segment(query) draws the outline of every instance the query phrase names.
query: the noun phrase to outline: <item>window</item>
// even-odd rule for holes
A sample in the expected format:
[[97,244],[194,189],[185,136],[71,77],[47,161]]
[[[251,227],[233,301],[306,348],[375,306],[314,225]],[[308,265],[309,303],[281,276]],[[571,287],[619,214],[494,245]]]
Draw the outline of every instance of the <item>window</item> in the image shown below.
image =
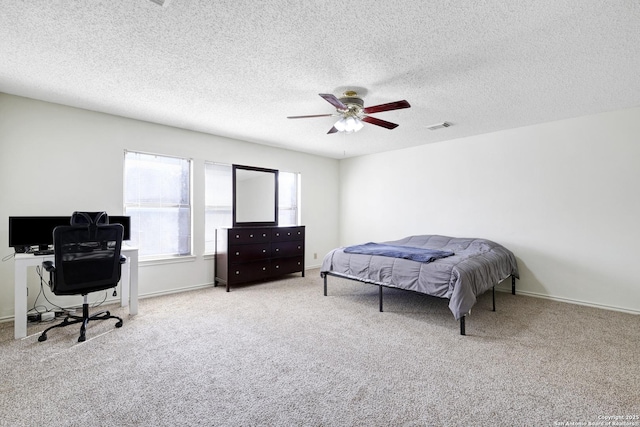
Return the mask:
[[125,214],[131,216],[131,243],[138,247],[140,256],[153,257],[190,255],[191,251],[191,203],[190,199],[191,177],[191,161],[187,159],[132,152],[125,152],[124,173],[124,206]]
[[281,171],[279,172],[278,181],[279,186],[278,189],[278,223],[280,226],[299,225],[299,212],[298,205],[300,173],[285,172]]
[[215,250],[215,230],[218,228],[228,228],[232,226],[232,165],[205,162],[205,253],[213,253]]
[[[205,253],[215,253],[215,229],[220,228],[228,228],[232,226],[232,165],[206,162],[205,167]],[[299,200],[300,174],[296,173],[279,171],[279,181],[278,221],[280,226],[299,225]]]

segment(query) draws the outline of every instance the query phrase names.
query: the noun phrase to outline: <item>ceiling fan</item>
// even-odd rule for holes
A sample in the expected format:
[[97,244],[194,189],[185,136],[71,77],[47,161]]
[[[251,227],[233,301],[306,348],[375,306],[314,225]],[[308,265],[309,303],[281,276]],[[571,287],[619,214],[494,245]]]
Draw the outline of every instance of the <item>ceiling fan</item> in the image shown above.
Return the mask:
[[330,134],[338,132],[344,132],[349,133],[356,132],[362,128],[364,122],[390,129],[396,128],[398,124],[393,123],[370,116],[368,114],[400,109],[409,108],[410,104],[405,100],[399,101],[367,107],[364,107],[364,102],[355,91],[345,91],[343,97],[338,98],[332,94],[318,94],[336,108],[337,113],[299,116],[288,116],[289,119],[324,117],[336,116],[334,117],[341,117],[327,133]]

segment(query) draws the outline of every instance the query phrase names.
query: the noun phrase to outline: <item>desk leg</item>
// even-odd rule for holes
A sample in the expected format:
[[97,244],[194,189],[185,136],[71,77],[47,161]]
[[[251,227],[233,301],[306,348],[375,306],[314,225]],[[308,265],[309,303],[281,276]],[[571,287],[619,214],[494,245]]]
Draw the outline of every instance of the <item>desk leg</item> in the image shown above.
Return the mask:
[[17,262],[15,263],[14,282],[15,286],[14,317],[14,335],[15,339],[24,338],[27,334],[27,306],[28,302],[27,287],[27,267]]
[[131,261],[127,256],[127,260],[121,267],[121,276],[120,283],[121,287],[120,291],[121,303],[121,307],[125,307],[129,305],[130,291],[130,281]]
[[138,312],[138,251],[136,250],[128,254],[129,272],[129,311],[130,315],[136,315]]

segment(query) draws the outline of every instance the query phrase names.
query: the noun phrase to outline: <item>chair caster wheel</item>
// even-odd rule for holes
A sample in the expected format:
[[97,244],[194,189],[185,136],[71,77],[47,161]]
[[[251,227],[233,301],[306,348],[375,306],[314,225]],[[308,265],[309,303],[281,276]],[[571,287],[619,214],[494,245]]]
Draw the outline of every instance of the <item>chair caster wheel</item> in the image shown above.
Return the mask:
[[121,320],[119,321],[114,325],[116,326],[114,327],[119,328],[123,326],[123,321]]
[[47,340],[47,335],[43,333],[43,334],[38,337],[38,341],[41,342],[43,342]]

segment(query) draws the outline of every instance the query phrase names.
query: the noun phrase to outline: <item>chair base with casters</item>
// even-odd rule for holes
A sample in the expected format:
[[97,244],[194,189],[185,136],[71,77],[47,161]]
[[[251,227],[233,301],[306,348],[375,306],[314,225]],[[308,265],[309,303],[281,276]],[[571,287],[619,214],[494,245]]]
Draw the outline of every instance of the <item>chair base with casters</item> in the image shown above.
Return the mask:
[[109,311],[103,311],[90,315],[89,314],[88,298],[86,294],[82,296],[84,297],[83,307],[83,316],[70,315],[66,316],[64,320],[60,323],[52,326],[44,330],[38,338],[38,341],[42,342],[47,340],[47,332],[55,328],[64,327],[75,324],[81,323],[80,334],[77,342],[84,342],[86,339],[86,330],[89,322],[92,321],[113,319],[117,319],[118,321],[115,325],[116,329],[123,326],[123,320],[117,316],[111,315]]

